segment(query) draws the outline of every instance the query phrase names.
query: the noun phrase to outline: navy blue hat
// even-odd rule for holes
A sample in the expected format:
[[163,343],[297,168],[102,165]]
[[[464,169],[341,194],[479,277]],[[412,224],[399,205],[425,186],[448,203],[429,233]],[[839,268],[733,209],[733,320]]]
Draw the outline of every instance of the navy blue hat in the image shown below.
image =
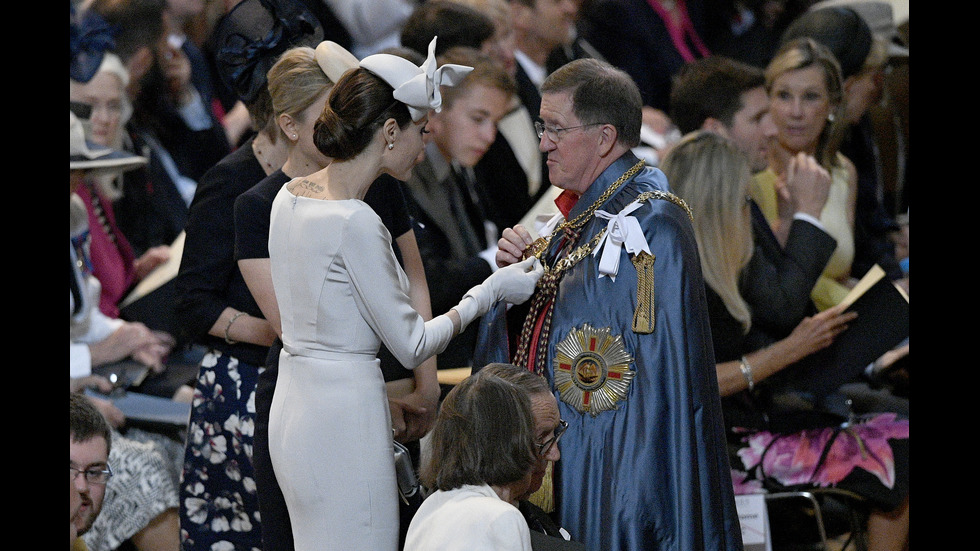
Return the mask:
[[845,79],[858,73],[862,68],[871,50],[873,37],[870,27],[856,11],[847,7],[828,7],[806,12],[795,19],[782,35],[782,43],[801,37],[809,37],[826,46],[835,56],[841,67],[842,75]]
[[293,0],[243,0],[221,19],[215,29],[214,41],[218,71],[223,82],[238,94],[239,98],[246,103],[251,103],[267,85],[267,74],[282,53],[293,47],[302,46],[316,47],[323,39],[323,29],[317,18],[300,2]]
[[83,13],[76,13],[74,5],[70,5],[70,78],[78,82],[85,83],[93,78],[100,66],[105,52],[115,47],[114,30],[100,15],[90,10]]

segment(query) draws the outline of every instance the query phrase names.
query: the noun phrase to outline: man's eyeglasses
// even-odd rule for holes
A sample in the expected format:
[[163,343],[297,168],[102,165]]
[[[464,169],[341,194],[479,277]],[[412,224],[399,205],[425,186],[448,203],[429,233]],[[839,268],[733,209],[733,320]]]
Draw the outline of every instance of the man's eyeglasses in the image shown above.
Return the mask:
[[557,143],[561,138],[562,133],[573,130],[583,128],[605,124],[606,123],[593,123],[564,128],[547,125],[540,121],[535,121],[534,126],[539,139],[546,135],[552,141]]
[[85,479],[88,484],[97,485],[102,485],[106,484],[113,474],[109,465],[106,465],[104,470],[99,468],[79,469],[70,466],[70,480],[75,481],[79,474],[83,474]]
[[568,428],[568,424],[564,419],[559,419],[559,423],[554,432],[554,436],[543,442],[538,444],[539,451],[539,455],[543,456],[547,454],[553,446],[557,444],[561,437]]

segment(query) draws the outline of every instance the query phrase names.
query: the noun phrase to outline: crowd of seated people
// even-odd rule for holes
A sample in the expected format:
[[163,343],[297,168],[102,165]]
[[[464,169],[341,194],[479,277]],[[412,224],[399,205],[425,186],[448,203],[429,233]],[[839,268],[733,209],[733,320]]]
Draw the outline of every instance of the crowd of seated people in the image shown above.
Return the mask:
[[[443,93],[441,109],[429,115],[424,157],[404,182],[382,178],[366,202],[389,217],[394,253],[423,294],[413,297],[420,312],[447,311],[473,285],[498,269],[493,257],[505,229],[522,223],[528,230],[557,211],[537,128],[541,83],[559,64],[581,57],[597,57],[630,73],[644,99],[642,160],[670,168],[669,182],[686,177],[677,165],[691,149],[692,130],[718,137],[745,157],[749,172],[738,252],[699,241],[702,257],[713,333],[730,339],[714,345],[725,414],[743,414],[741,397],[792,380],[793,366],[846,329],[849,317],[834,306],[875,263],[908,295],[908,65],[907,12],[896,14],[890,3],[869,0],[783,1],[751,4],[686,0],[629,3],[610,0],[250,0],[200,5],[176,0],[72,0],[70,100],[74,132],[82,131],[87,142],[141,159],[117,168],[72,172],[72,234],[71,391],[85,394],[111,422],[110,464],[114,470],[96,526],[77,529],[90,550],[153,549],[152,540],[199,550],[224,539],[255,548],[292,549],[291,537],[263,538],[261,491],[276,478],[254,485],[252,430],[268,471],[267,417],[275,382],[273,370],[263,398],[262,372],[275,367],[281,345],[265,247],[254,247],[263,234],[235,236],[255,216],[236,215],[236,199],[263,180],[269,187],[318,170],[331,160],[312,155],[315,145],[288,132],[312,133],[320,108],[275,105],[266,74],[289,46],[333,45],[333,74],[313,103],[323,105],[331,82],[370,53],[397,52],[421,66],[435,37],[438,61],[477,68]],[[907,337],[834,391],[842,400],[817,404],[838,416],[892,413],[905,430],[894,454],[905,453],[898,487],[873,496],[869,547],[896,534],[897,550],[908,537],[907,450],[909,355]],[[479,320],[412,376],[382,351],[385,369],[412,386],[391,403],[397,440],[410,444],[418,467],[421,438],[434,427],[439,402],[430,372],[472,366]],[[92,374],[92,367],[125,359],[148,364],[152,372],[141,392],[195,405],[193,420],[176,435],[133,427],[111,403],[112,384]],[[180,296],[151,319],[132,319],[122,307],[132,289],[167,261],[180,263]],[[273,6],[300,17],[281,17],[282,30],[302,38],[269,46],[266,35],[242,37],[236,51],[218,30],[236,4],[261,11]],[[141,496],[141,515],[121,519],[123,485],[142,471],[167,482],[159,494]],[[244,477],[225,506],[205,481],[217,479]],[[697,87],[715,86],[716,104],[696,106]],[[417,505],[403,510],[400,546]],[[217,452],[219,434],[235,450]],[[289,533],[288,517],[269,525]],[[793,398],[813,399],[794,386]],[[669,157],[678,142],[689,149]],[[784,412],[770,402],[767,416]]]

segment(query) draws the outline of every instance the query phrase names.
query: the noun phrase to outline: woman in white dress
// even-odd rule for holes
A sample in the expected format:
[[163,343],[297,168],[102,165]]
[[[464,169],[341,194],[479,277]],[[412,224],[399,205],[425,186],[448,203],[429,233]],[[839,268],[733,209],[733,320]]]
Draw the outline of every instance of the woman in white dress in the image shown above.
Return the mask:
[[498,300],[516,304],[528,299],[543,271],[539,263],[522,263],[500,270],[469,291],[454,309],[427,322],[411,307],[407,278],[391,249],[391,237],[374,211],[362,200],[369,187],[383,172],[403,181],[421,159],[428,111],[441,108],[440,85],[451,85],[471,69],[456,64],[436,68],[433,39],[426,62],[420,67],[400,57],[380,53],[366,58],[337,82],[314,129],[314,142],[323,154],[335,160],[325,169],[285,184],[272,207],[269,247],[273,283],[281,315],[283,348],[270,418],[270,449],[272,462],[287,503],[297,550],[396,550],[399,524],[390,415],[377,353],[382,342],[409,369],[443,350],[451,339]]

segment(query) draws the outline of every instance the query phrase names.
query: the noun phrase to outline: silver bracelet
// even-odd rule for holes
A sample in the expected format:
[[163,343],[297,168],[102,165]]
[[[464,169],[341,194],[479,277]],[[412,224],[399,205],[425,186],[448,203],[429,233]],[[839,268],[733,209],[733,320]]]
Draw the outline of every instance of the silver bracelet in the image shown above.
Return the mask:
[[742,356],[739,366],[741,372],[745,379],[747,383],[748,390],[751,392],[754,388],[753,369],[751,365],[745,356]]
[[230,330],[235,321],[240,317],[248,314],[243,311],[239,311],[231,317],[229,321],[226,326],[225,333],[225,340],[227,344],[232,345],[236,344],[239,342],[230,338]]

